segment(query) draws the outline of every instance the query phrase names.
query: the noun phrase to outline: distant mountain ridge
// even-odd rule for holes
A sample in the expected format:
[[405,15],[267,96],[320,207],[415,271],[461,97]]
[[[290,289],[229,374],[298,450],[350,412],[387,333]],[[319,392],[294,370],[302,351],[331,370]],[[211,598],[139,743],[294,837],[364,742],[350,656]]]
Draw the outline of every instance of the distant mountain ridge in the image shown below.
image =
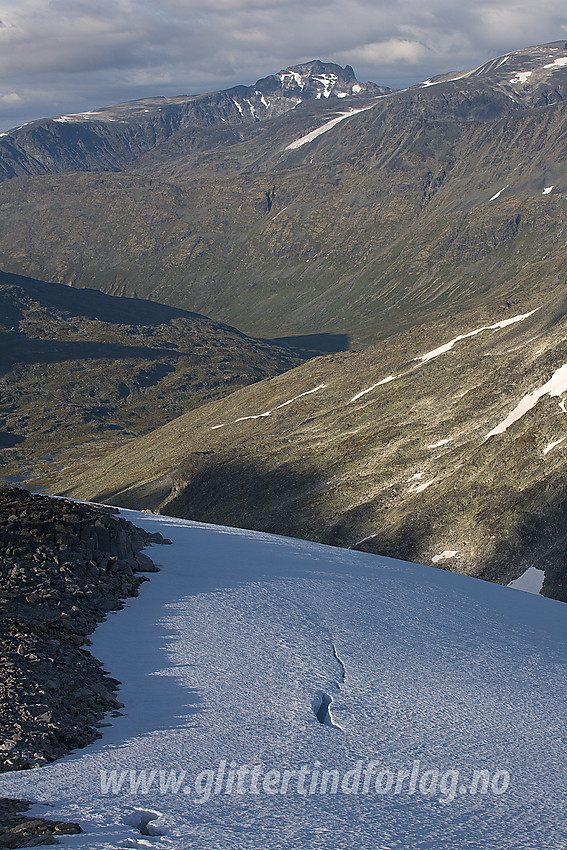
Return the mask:
[[513,51],[474,70],[455,72],[394,92],[356,84],[353,70],[318,61],[278,72],[251,86],[191,98],[149,99],[81,115],[35,122],[0,140],[0,173],[23,175],[0,185],[0,266],[8,271],[81,287],[95,287],[115,295],[135,295],[201,313],[260,337],[284,337],[300,334],[347,334],[363,345],[383,335],[444,314],[447,303],[463,308],[509,296],[563,274],[564,256],[567,114],[567,41]]
[[259,80],[252,86],[239,85],[223,91],[200,95],[171,97],[152,97],[86,112],[33,121],[0,135],[0,180],[25,175],[36,175],[74,171],[118,171],[178,133],[190,131],[198,136],[199,129],[203,130],[205,146],[212,128],[237,127],[280,115],[306,101],[342,99],[359,95],[377,95],[389,92],[389,88],[370,83],[359,83],[351,67],[313,60],[284,70]]

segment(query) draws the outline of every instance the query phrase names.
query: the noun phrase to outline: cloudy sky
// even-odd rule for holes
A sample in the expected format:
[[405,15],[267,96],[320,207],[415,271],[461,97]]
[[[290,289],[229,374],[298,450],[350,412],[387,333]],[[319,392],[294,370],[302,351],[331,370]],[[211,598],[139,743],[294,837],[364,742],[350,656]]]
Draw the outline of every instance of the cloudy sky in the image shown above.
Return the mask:
[[449,70],[475,67],[493,56],[523,46],[567,38],[567,13],[564,0],[498,0],[462,3],[457,0],[229,0],[53,0],[0,0],[0,132],[34,118],[75,112],[150,95],[188,94],[220,89],[238,83],[249,83],[289,65],[315,58],[353,65],[358,78],[400,87]]

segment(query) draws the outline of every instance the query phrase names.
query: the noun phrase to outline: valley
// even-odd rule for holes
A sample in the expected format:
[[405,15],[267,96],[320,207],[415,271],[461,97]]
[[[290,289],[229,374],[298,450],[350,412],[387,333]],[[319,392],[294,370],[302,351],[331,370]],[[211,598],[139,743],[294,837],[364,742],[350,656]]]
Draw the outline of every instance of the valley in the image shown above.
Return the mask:
[[0,471],[5,479],[49,488],[55,474],[77,457],[84,462],[151,430],[191,408],[299,364],[315,352],[299,352],[247,337],[233,328],[192,313],[140,300],[113,297],[94,290],[79,290],[0,272]]
[[[452,70],[400,89],[358,80],[352,67],[314,59],[221,91],[142,99],[32,120],[0,134],[0,657],[0,848],[58,843],[69,848],[304,850],[367,848],[386,850],[557,850],[565,845],[565,607],[567,600],[567,41],[516,49],[468,70]],[[13,29],[1,20],[0,34],[9,44]],[[410,41],[381,45],[408,51]]]
[[[470,71],[448,73],[400,91],[358,82],[352,69],[315,61],[287,69],[254,84],[204,96],[140,101],[31,123],[0,138],[5,181],[0,184],[0,268],[41,278],[19,325],[7,323],[7,335],[24,332],[39,352],[14,363],[4,379],[4,474],[51,492],[382,553],[508,584],[534,565],[546,572],[542,593],[565,600],[563,393],[545,389],[564,366],[567,42],[557,42],[513,51]],[[126,318],[111,322],[78,306],[54,317],[40,301],[45,289],[93,300],[93,286]],[[530,393],[536,400],[522,416],[499,428]],[[48,337],[68,347],[69,355],[47,355]],[[136,317],[146,306],[164,321]],[[46,333],[27,332],[33,319]],[[61,386],[61,367],[72,372]]]

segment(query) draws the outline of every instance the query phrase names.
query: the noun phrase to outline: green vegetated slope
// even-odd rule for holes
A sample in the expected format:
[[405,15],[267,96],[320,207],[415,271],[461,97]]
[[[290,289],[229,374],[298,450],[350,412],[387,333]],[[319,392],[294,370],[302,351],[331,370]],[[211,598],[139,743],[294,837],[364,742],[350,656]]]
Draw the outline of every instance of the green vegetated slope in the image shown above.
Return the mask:
[[[561,396],[542,395],[537,404],[503,432],[488,436],[526,395],[542,387],[566,361],[567,301],[563,285],[557,285],[542,296],[530,294],[494,310],[451,314],[438,324],[424,324],[361,352],[317,358],[275,378],[261,382],[186,414],[89,466],[76,467],[57,482],[57,492],[201,520],[285,534],[431,564],[501,582],[511,581],[531,565],[546,570],[545,594],[567,600],[566,568],[567,540],[564,528],[566,459],[562,444],[567,437],[567,420]],[[461,336],[437,356],[419,359]],[[500,327],[489,327],[516,317],[524,317]]]
[[75,457],[87,458],[153,429],[185,411],[303,362],[306,355],[250,338],[231,327],[185,311],[145,301],[113,297],[94,290],[79,290],[0,272],[0,467],[2,476],[47,484],[54,472]]

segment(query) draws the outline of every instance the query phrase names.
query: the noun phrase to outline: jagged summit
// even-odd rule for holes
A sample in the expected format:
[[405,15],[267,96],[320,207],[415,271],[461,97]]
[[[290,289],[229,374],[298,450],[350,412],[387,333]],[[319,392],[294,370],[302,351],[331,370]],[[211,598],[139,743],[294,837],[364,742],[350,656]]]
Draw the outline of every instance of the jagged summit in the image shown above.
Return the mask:
[[334,63],[327,63],[317,59],[305,63],[289,67],[258,81],[255,86],[265,94],[291,96],[302,100],[313,98],[317,99],[333,97],[341,98],[361,94],[382,94],[391,90],[371,82],[361,83],[357,80],[353,68],[349,65],[342,67]]
[[368,82],[359,83],[351,66],[342,67],[336,64],[314,60],[306,63],[288,68],[259,80],[254,85],[238,85],[229,89],[200,95],[182,95],[174,97],[151,97],[83,112],[39,119],[0,134],[0,180],[28,174],[57,173],[71,171],[117,171],[170,139],[191,136],[190,145],[211,147],[211,135],[220,132],[223,138],[230,128],[238,128],[236,135],[231,136],[231,143],[235,141],[243,125],[251,125],[289,112],[304,101],[321,101],[321,106],[330,101],[361,95],[374,96],[391,92],[389,88]]

